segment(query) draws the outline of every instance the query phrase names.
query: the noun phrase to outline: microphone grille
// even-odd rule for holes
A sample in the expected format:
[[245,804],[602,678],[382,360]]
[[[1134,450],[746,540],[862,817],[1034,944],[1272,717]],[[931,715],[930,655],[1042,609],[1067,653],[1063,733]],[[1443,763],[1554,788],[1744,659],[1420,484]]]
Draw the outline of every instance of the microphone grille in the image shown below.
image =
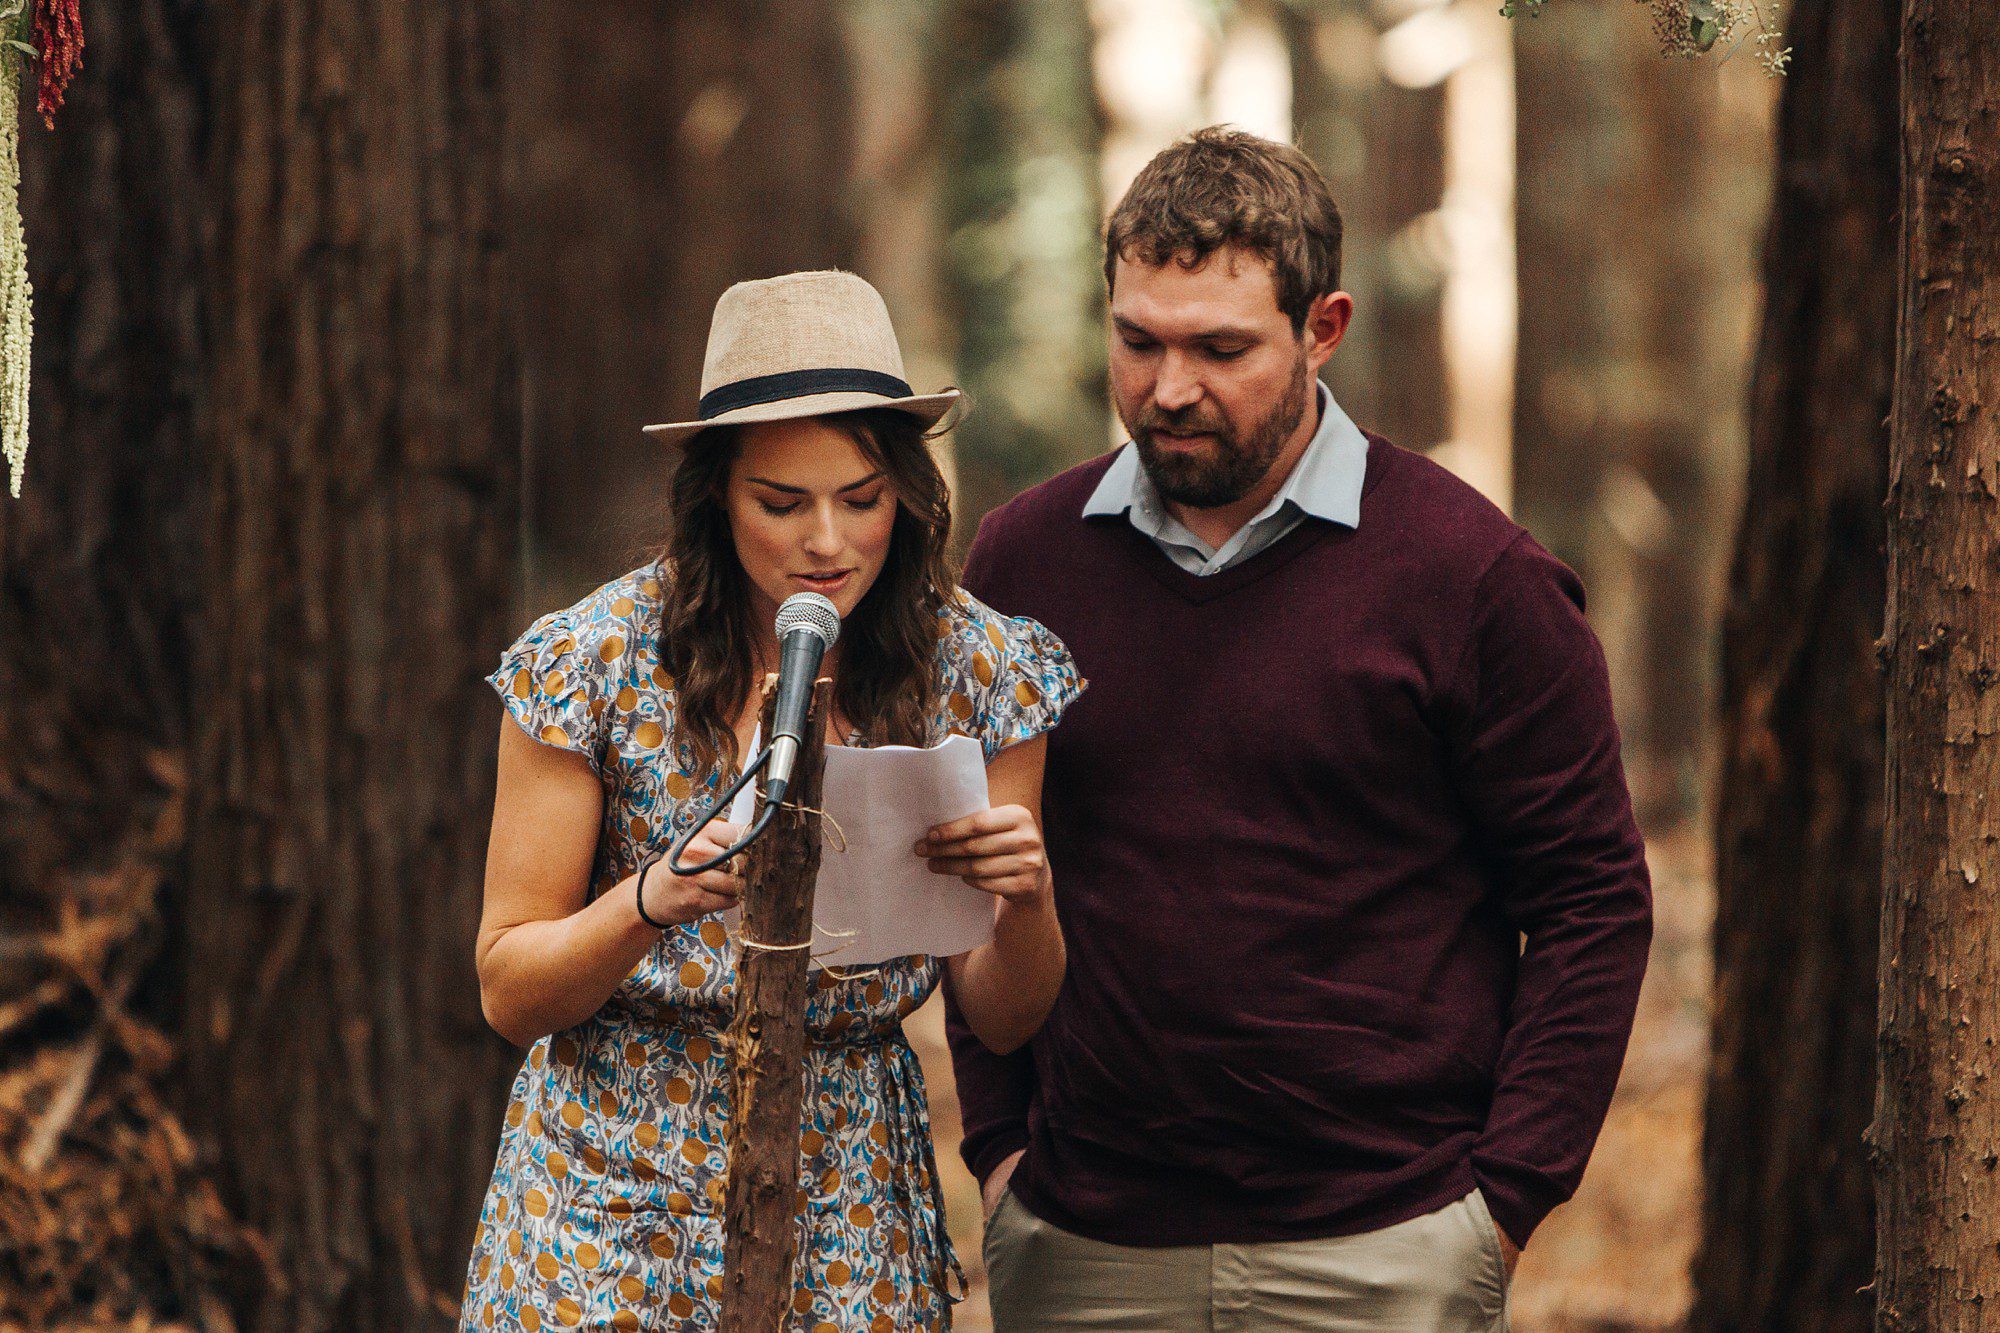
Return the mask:
[[831,648],[838,638],[840,630],[840,615],[834,603],[823,595],[813,592],[801,592],[788,597],[780,607],[776,620],[776,633],[780,641],[795,630],[805,629],[821,638],[825,647]]

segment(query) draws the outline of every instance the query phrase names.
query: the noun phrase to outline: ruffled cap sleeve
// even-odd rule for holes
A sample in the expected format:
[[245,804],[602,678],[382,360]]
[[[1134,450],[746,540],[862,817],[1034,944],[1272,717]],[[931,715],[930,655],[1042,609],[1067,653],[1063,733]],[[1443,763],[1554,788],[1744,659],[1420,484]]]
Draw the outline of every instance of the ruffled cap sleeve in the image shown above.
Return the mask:
[[527,734],[545,744],[581,754],[600,776],[603,770],[604,665],[598,653],[582,641],[572,607],[540,618],[503,654],[498,668],[486,678],[502,699],[510,715]]
[[974,647],[973,670],[977,686],[970,728],[981,742],[988,761],[1001,751],[1053,729],[1069,706],[1087,686],[1067,648],[1056,635],[1032,618],[1003,616],[969,598],[982,642]]

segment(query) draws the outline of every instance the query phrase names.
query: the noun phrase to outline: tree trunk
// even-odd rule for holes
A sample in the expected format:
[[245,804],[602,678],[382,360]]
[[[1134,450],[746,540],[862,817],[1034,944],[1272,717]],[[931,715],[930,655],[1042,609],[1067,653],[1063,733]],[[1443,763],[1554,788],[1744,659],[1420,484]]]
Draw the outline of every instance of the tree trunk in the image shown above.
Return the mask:
[[1888,735],[1880,1026],[1881,1078],[1877,1107],[1880,1325],[1936,1333],[1991,1328],[2000,1304],[2000,1064],[2000,897],[2000,690],[2000,423],[2000,227],[2000,28],[1989,0],[1905,0],[1902,31],[1903,264],[1889,491]]
[[1581,575],[1591,594],[1592,621],[1605,641],[1640,816],[1650,833],[1698,813],[1705,736],[1689,719],[1706,714],[1711,685],[1709,643],[1718,606],[1727,478],[1736,466],[1738,384],[1730,302],[1750,278],[1738,245],[1716,242],[1750,225],[1750,213],[1727,191],[1735,148],[1720,114],[1715,65],[1663,60],[1655,37],[1626,0],[1578,0],[1517,21],[1519,338],[1514,439],[1516,516]]
[[140,3],[92,17],[90,60],[70,95],[61,134],[45,135],[30,112],[23,127],[23,207],[36,292],[33,451],[21,501],[0,500],[0,848],[0,899],[7,913],[61,900],[49,881],[123,859],[122,847],[180,793],[171,772],[181,764],[190,595],[200,542],[200,483],[194,421],[199,349],[196,290],[200,217],[195,157],[199,124],[193,38],[178,4]]
[[984,512],[1062,468],[1104,451],[1110,442],[1104,404],[1103,294],[1097,149],[1101,132],[1090,76],[1091,29],[1086,7],[1059,0],[954,0],[941,16],[934,73],[945,229],[943,290],[946,328],[956,336],[959,383],[968,391],[968,413],[956,436],[960,538],[967,542]]
[[[179,879],[186,805],[188,655],[202,512],[196,423],[199,363],[201,48],[189,4],[140,0],[90,10],[89,53],[52,135],[24,115],[22,203],[37,301],[31,454],[21,500],[0,499],[0,1006],[14,1007],[1,1045],[0,1196],[6,1199],[6,1262],[0,1265],[0,1325],[41,1329],[209,1320],[212,1249],[229,1231],[159,1101],[161,988],[179,951],[161,921]],[[23,1149],[39,1136],[45,1170],[22,1170]],[[62,963],[42,947],[67,945]]]
[[[851,201],[856,240],[855,269],[879,289],[892,313],[910,382],[921,392],[932,392],[956,379],[950,356],[956,341],[946,328],[939,289],[943,279],[939,160],[942,148],[936,123],[934,74],[942,7],[903,0],[846,0],[843,11],[849,34],[854,131],[852,174],[843,192]],[[948,437],[938,445],[938,457],[949,481],[954,475],[956,449]]]
[[839,5],[830,0],[621,0],[592,7],[588,20],[556,19],[554,10],[524,27],[512,78],[514,117],[524,130],[518,162],[520,212],[509,229],[520,249],[523,372],[526,391],[529,601],[535,607],[564,605],[631,564],[663,535],[665,485],[675,454],[639,432],[642,424],[693,416],[712,306],[728,284],[789,271],[853,265],[856,245],[848,191],[853,153],[852,97]]
[[[748,855],[737,988],[728,1044],[732,1078],[728,1186],[725,1203],[725,1285],[721,1333],[763,1333],[783,1326],[796,1290],[794,1274],[802,1200],[798,1187],[805,1083],[806,1015],[815,882],[821,859],[821,817],[817,812],[824,762],[825,727],[832,683],[824,678],[814,685],[788,800]],[[761,735],[774,735],[775,676],[766,680]]]
[[1583,576],[1600,633],[1611,590],[1602,548],[1609,536],[1596,515],[1602,478],[1613,442],[1599,417],[1605,370],[1620,340],[1607,326],[1606,257],[1586,214],[1602,208],[1625,184],[1633,164],[1609,152],[1592,136],[1613,122],[1607,66],[1614,62],[1621,27],[1635,20],[1623,0],[1585,0],[1516,20],[1518,341],[1514,476],[1515,514],[1549,549]]
[[1749,481],[1723,630],[1720,726],[1723,759],[1716,813],[1715,1020],[1704,1154],[1705,1199],[1693,1329],[1858,1333],[1872,1325],[1873,1197],[1862,1137],[1873,1105],[1875,965],[1881,870],[1883,698],[1873,643],[1880,629],[1885,580],[1881,497],[1886,487],[1895,308],[1896,179],[1897,0],[1808,0],[1787,13],[1787,38],[1796,53],[1782,91],[1772,221],[1764,251],[1766,304],[1751,393]]
[[472,963],[498,713],[481,678],[514,627],[519,440],[512,311],[502,270],[502,62],[513,41],[504,6],[411,4],[404,0],[241,0],[216,12],[214,39],[229,50],[213,82],[211,319],[208,611],[195,650],[192,852],[186,903],[186,1102],[230,1198],[267,1239],[275,1282],[246,1272],[236,1298],[244,1327],[256,1330],[412,1330],[443,1327],[454,1307],[513,1058],[482,1023]]

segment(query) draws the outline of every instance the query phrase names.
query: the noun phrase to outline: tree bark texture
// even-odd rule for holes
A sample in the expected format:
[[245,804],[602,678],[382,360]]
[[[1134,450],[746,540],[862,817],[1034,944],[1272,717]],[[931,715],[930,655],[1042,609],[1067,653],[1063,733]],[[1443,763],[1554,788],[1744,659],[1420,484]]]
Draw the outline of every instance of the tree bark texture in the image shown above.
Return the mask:
[[1764,254],[1765,309],[1753,376],[1747,492],[1722,632],[1720,742],[1723,755],[1716,811],[1715,1018],[1703,1157],[1705,1193],[1693,1329],[1858,1333],[1873,1325],[1873,1191],[1863,1139],[1873,1105],[1876,947],[1882,862],[1883,696],[1875,650],[1886,585],[1883,514],[1894,350],[1897,181],[1896,62],[1898,0],[1807,0],[1787,12],[1787,38],[1796,53],[1781,94],[1775,198]]
[[1059,0],[952,0],[940,18],[934,70],[945,233],[943,298],[946,328],[956,335],[959,382],[968,392],[969,410],[956,434],[959,536],[968,543],[980,517],[1024,488],[1107,448],[1098,161],[1101,127],[1090,76],[1091,30],[1087,7]]
[[527,444],[528,578],[531,605],[564,605],[633,563],[664,535],[664,490],[676,454],[639,432],[645,423],[690,418],[696,403],[711,309],[732,282],[798,270],[853,266],[856,244],[850,186],[854,134],[849,62],[835,0],[610,0],[582,18],[559,19],[555,10],[524,26],[510,78],[523,139],[518,155],[518,263]]
[[1902,287],[1892,430],[1889,533],[1887,812],[1880,982],[1880,1083],[1874,1134],[1878,1152],[1878,1320],[1883,1329],[1954,1333],[2000,1324],[2000,931],[2000,599],[2000,226],[2000,16],[1986,0],[1905,0],[1902,28]]
[[23,204],[37,304],[32,455],[21,501],[0,501],[0,849],[0,913],[61,900],[50,882],[121,861],[127,842],[181,797],[191,607],[202,511],[195,422],[200,346],[196,303],[201,215],[195,174],[200,112],[192,38],[180,4],[141,3],[93,19],[90,60],[70,96],[59,134],[45,134],[31,115],[23,127]]
[[21,501],[0,501],[0,849],[0,921],[49,909],[64,897],[51,883],[121,862],[127,844],[181,797],[191,591],[200,538],[201,494],[195,424],[200,345],[197,304],[200,222],[196,159],[200,109],[192,40],[181,4],[139,3],[93,18],[90,61],[70,94],[59,134],[45,134],[31,115],[23,126],[23,204],[36,297],[33,450]]
[[1371,54],[1378,35],[1376,14],[1390,12],[1354,0],[1282,5],[1277,8],[1291,56],[1297,143],[1319,165],[1343,214],[1342,287],[1355,296],[1355,314],[1347,338],[1322,375],[1353,419],[1410,449],[1429,450],[1448,438],[1450,418],[1441,316],[1445,266],[1436,214],[1444,193],[1444,85],[1408,89],[1386,81]]
[[[724,1219],[723,1333],[765,1333],[783,1326],[792,1305],[800,1207],[798,1181],[805,1083],[806,1012],[815,884],[821,859],[821,816],[817,813],[824,763],[824,734],[832,683],[824,678],[815,684],[788,801],[748,853],[735,1007],[727,1041],[732,1069],[732,1096],[728,1138],[730,1161]],[[774,735],[775,676],[766,680],[761,735]]]
[[248,1331],[442,1329],[452,1316],[513,1058],[482,1023],[471,959],[491,795],[495,707],[481,679],[514,626],[519,445],[513,316],[503,273],[502,72],[510,7],[383,0],[240,0],[211,15],[227,50],[213,81],[210,426],[207,616],[195,648],[192,849],[186,897],[186,1105],[230,1199],[267,1240],[271,1272],[242,1274],[236,1309]]
[[32,448],[21,500],[0,499],[0,1014],[0,1233],[0,1327],[52,1328],[213,1321],[212,1263],[231,1232],[158,1094],[171,1048],[158,1036],[163,995],[179,953],[170,922],[185,850],[188,666],[202,510],[198,441],[203,60],[193,6],[173,0],[136,0],[89,13],[89,52],[52,134],[31,114],[22,117],[22,203],[36,300]]

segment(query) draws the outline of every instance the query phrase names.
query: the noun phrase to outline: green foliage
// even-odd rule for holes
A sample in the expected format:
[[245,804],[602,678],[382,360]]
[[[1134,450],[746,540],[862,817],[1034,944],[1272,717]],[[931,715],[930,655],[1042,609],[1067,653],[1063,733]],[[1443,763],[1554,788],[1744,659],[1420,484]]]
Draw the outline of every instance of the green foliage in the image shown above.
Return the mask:
[[[1791,48],[1782,43],[1782,32],[1777,25],[1778,5],[1757,0],[1636,0],[1650,9],[1654,31],[1666,54],[1692,58],[1707,54],[1721,43],[1732,49],[1747,36],[1753,41],[1759,65],[1772,77],[1783,75],[1790,64]],[[1504,0],[1499,11],[1504,18],[1539,17],[1546,0]]]

